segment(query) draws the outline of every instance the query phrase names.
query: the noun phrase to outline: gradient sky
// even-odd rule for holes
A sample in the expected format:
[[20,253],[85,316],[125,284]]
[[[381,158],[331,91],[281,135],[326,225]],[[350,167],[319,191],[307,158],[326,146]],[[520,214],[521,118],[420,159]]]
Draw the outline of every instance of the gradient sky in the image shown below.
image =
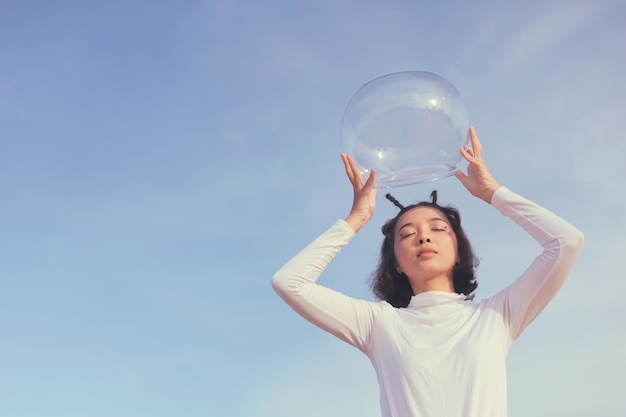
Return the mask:
[[[626,2],[622,0],[426,1],[136,0],[84,1],[0,0],[0,417],[312,417],[379,416],[377,383],[365,355],[297,317],[271,290],[270,279],[283,263],[350,209],[353,194],[340,161],[339,121],[351,96],[362,84],[387,73],[410,70],[431,71],[448,79],[460,90],[484,148],[485,158],[499,182],[561,215],[585,232],[586,244],[581,258],[561,292],[518,341],[508,357],[510,417],[626,417],[626,325],[624,319],[626,231],[626,78]],[[460,208],[467,232],[481,260],[477,299],[489,296],[511,282],[541,250],[527,235],[484,203],[471,197],[455,178],[398,188],[393,191],[403,203],[423,200],[437,187],[440,201]],[[379,226],[396,211],[381,197],[374,217],[328,269],[319,282],[351,295],[371,299],[366,279],[376,263],[381,237]]]

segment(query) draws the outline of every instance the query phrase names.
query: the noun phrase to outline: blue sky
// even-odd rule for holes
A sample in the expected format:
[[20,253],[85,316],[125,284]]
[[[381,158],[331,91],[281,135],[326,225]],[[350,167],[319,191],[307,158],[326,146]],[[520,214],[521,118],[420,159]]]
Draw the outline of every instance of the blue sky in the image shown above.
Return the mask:
[[[622,0],[577,0],[441,2],[419,1],[201,1],[0,1],[0,417],[106,417],[219,416],[248,417],[379,416],[376,379],[364,355],[312,326],[288,309],[270,289],[271,275],[290,257],[349,210],[352,192],[341,167],[339,129],[342,113],[352,94],[367,81],[388,73],[409,70],[431,71],[451,80],[463,97],[492,171],[501,183],[562,215],[586,233],[586,247],[563,290],[513,348],[509,357],[509,414],[513,417],[625,416],[626,326],[623,319],[626,198],[624,187],[626,140],[626,54],[626,3]],[[437,187],[441,201],[458,206],[480,259],[478,299],[490,295],[512,281],[539,252],[535,243],[490,207],[470,196],[454,178],[393,189],[402,202],[425,199]],[[376,262],[382,223],[396,211],[381,198],[374,217],[329,268],[319,282],[358,297],[371,298],[366,281]]]

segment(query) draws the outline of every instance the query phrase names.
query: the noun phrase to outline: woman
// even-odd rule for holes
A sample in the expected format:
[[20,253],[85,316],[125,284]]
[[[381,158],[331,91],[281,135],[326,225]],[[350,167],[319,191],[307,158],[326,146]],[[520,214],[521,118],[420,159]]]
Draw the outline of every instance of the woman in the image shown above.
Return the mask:
[[481,145],[474,130],[470,128],[471,147],[464,147],[459,151],[468,163],[467,174],[459,171],[456,176],[471,194],[485,201],[518,224],[543,247],[543,251],[522,275],[500,292],[477,303],[471,293],[477,287],[473,274],[475,265],[471,247],[460,226],[460,217],[454,208],[437,206],[435,193],[433,201],[401,209],[400,213],[383,227],[384,239],[381,261],[374,277],[374,292],[382,301],[376,302],[355,299],[316,284],[316,280],[332,259],[371,218],[375,205],[376,190],[372,188],[375,172],[363,184],[357,165],[349,155],[342,155],[347,175],[354,189],[353,207],[345,220],[340,220],[281,268],[273,277],[272,284],[277,293],[297,312],[309,321],[359,349],[369,357],[376,371],[380,389],[381,412],[384,417],[502,417],[507,415],[505,358],[512,344],[559,290],[582,249],[583,239],[581,232],[555,215],[498,184],[482,159]]

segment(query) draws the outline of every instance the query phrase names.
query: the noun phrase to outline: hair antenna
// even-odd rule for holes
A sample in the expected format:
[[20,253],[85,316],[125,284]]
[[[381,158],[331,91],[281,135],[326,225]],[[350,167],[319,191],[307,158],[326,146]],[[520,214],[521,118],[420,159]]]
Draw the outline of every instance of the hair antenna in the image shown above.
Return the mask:
[[432,204],[437,205],[437,197],[438,195],[437,190],[433,190],[430,195],[431,200]]
[[389,193],[387,193],[386,196],[386,198],[390,201],[397,207],[401,210],[402,210],[406,207],[405,206],[401,204],[398,200]]

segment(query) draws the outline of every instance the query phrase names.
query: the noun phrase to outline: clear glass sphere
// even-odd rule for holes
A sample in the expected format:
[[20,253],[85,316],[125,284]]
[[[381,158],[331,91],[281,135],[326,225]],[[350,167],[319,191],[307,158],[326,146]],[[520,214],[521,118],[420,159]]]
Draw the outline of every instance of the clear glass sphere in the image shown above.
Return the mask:
[[469,117],[465,106],[457,90],[444,78],[430,72],[411,71],[388,74],[366,83],[352,97],[344,113],[341,124],[341,139],[344,152],[352,155],[360,167],[364,182],[372,169],[376,169],[377,177],[373,187],[379,188],[390,187],[437,180],[452,175],[462,159],[459,149],[468,143]]

